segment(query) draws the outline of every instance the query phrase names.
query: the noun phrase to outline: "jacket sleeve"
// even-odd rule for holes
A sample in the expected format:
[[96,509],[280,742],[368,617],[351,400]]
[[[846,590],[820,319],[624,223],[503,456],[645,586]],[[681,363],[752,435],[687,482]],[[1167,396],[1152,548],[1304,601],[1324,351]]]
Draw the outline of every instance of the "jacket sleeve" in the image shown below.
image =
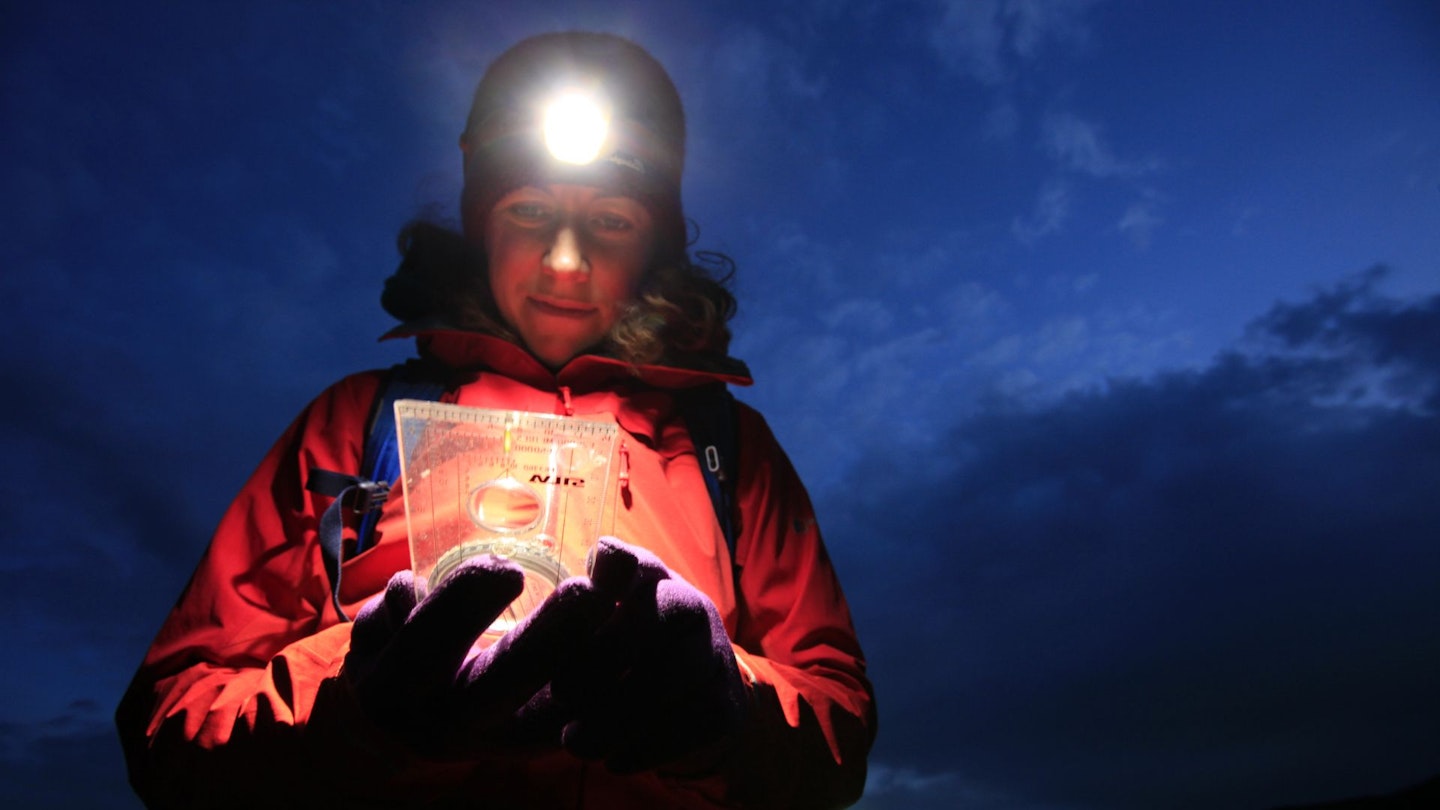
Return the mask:
[[744,674],[752,678],[752,705],[746,727],[719,757],[717,796],[723,803],[749,807],[822,808],[843,807],[858,801],[865,785],[867,756],[878,724],[873,692],[845,598],[826,551],[809,498],[793,466],[760,415],[742,404],[739,412],[741,442],[738,499],[739,527],[735,556],[739,571],[737,595],[739,619],[733,642]]
[[[375,743],[358,724],[358,714],[348,709],[335,677],[349,645],[349,625],[340,623],[329,601],[329,587],[316,537],[319,516],[330,501],[303,489],[311,468],[356,471],[366,422],[379,379],[371,373],[342,380],[311,403],[279,439],[228,509],[192,577],[151,646],[118,709],[116,719],[133,787],[149,807],[298,806],[306,789],[331,780],[351,784]],[[328,705],[330,735],[311,733],[305,729],[318,701]]]

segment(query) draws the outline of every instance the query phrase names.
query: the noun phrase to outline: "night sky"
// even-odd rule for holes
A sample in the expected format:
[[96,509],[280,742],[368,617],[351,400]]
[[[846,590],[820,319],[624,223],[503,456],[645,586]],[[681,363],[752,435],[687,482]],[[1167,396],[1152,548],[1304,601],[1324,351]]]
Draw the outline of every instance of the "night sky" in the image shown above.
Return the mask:
[[298,409],[339,376],[404,359],[410,346],[375,341],[392,323],[377,304],[401,224],[422,213],[452,218],[460,184],[457,141],[473,86],[488,61],[523,35],[569,27],[615,31],[636,38],[668,65],[687,103],[691,134],[684,200],[701,248],[726,252],[738,265],[734,354],[750,362],[757,384],[738,393],[764,412],[810,487],[870,662],[882,719],[863,808],[1070,810],[1264,808],[1400,790],[1440,773],[1440,9],[1432,2],[1045,2],[1041,0],[818,0],[774,3],[376,2],[6,3],[0,10],[0,335],[6,510],[0,616],[0,805],[39,808],[133,808],[110,715],[231,497]]

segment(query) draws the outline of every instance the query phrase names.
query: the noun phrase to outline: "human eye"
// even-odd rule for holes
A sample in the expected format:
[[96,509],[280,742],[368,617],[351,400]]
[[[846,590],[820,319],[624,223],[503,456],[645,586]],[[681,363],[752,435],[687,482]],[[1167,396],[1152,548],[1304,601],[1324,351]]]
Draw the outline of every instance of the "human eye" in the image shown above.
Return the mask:
[[625,197],[612,197],[601,201],[590,212],[589,220],[591,228],[597,233],[613,237],[629,237],[646,228],[649,221],[649,215],[645,208],[635,201]]
[[629,218],[613,213],[601,213],[592,217],[591,222],[593,227],[602,232],[619,234],[633,230],[636,226]]
[[542,202],[527,200],[511,202],[506,208],[508,214],[518,221],[526,223],[539,223],[548,219],[550,215],[550,208]]
[[553,200],[540,189],[528,186],[515,189],[497,201],[492,210],[494,214],[515,225],[526,227],[537,227],[542,226],[554,217],[555,205]]

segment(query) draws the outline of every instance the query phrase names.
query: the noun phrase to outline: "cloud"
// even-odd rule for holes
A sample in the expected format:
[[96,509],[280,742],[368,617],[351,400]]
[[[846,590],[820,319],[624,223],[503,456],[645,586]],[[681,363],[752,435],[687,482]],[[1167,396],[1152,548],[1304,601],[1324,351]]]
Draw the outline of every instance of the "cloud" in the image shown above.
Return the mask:
[[1087,41],[1090,35],[1090,29],[1081,18],[1094,5],[1096,0],[1011,0],[1005,4],[1005,11],[1011,22],[1012,47],[1020,57],[1028,60],[1036,57],[1043,46],[1052,41],[1078,44]]
[[1408,305],[1381,296],[1376,288],[1387,272],[1381,266],[1329,289],[1318,291],[1312,301],[1302,305],[1280,304],[1250,326],[1246,340],[1257,348],[1292,362],[1308,362],[1327,371],[1322,384],[1303,378],[1288,379],[1285,384],[1298,396],[1305,396],[1312,405],[1337,407],[1373,406],[1403,409],[1418,415],[1440,415],[1440,384],[1433,372],[1440,364],[1440,299]]
[[[826,487],[844,473],[865,444],[900,433],[915,441],[932,422],[930,416],[966,404],[963,379],[973,371],[967,357],[1009,316],[1008,304],[994,288],[965,275],[974,250],[963,235],[942,236],[875,256],[846,242],[818,242],[791,225],[776,225],[755,236],[754,243],[768,246],[766,254],[751,260],[755,266],[784,270],[744,276],[739,291],[743,298],[734,351],[748,361],[763,386],[740,395],[762,409],[774,424],[787,425],[786,445],[793,448],[811,489]],[[832,429],[837,420],[854,428],[846,435]]]
[[[782,39],[771,32],[740,23],[727,25],[679,63],[675,77],[684,87],[686,105],[691,114],[696,148],[723,152],[738,138],[746,147],[745,152],[763,154],[774,149],[774,143],[791,140],[797,127],[823,132],[834,113],[821,103],[827,92],[827,80],[808,66],[803,43]],[[751,139],[764,141],[771,146],[765,151],[747,145]],[[733,126],[736,121],[767,124],[761,128]],[[701,125],[705,119],[715,119],[709,127]],[[724,133],[724,139],[715,142],[716,133]],[[684,81],[691,74],[698,74],[690,81]]]
[[813,100],[822,96],[826,88],[824,77],[806,71],[801,54],[794,47],[757,28],[746,26],[731,27],[718,41],[711,58],[715,72],[711,78],[724,83],[735,95],[753,99],[770,97],[778,103],[785,103],[781,99],[798,99]]
[[1133,178],[1154,172],[1161,166],[1156,158],[1124,159],[1117,156],[1107,142],[1100,125],[1069,113],[1060,113],[1047,116],[1042,128],[1042,146],[1049,156],[1066,169],[1095,178]]
[[86,708],[82,705],[48,723],[25,726],[9,723],[0,724],[0,805],[38,810],[70,810],[74,808],[93,808],[97,810],[139,810],[141,804],[129,788],[119,753],[119,742],[106,716],[103,723],[91,716],[95,707]]
[[[751,266],[773,269],[741,278],[742,305],[733,350],[748,361],[760,385],[740,394],[783,428],[783,439],[813,493],[836,487],[872,446],[934,441],[937,429],[996,393],[1030,402],[1050,401],[1066,392],[1100,385],[1112,374],[1147,374],[1188,349],[1186,334],[1177,328],[1175,314],[1138,307],[1124,310],[1077,308],[1075,290],[1096,282],[1092,277],[1042,285],[1017,295],[1009,280],[988,277],[984,268],[996,261],[989,248],[963,232],[903,238],[904,245],[871,252],[842,241],[817,242],[794,226],[777,224],[753,236],[752,243],[767,246],[765,253],[749,260]],[[1063,208],[1066,185],[1059,183],[1057,208]],[[1031,222],[1029,234],[1044,230],[1040,222]]]
[[1155,232],[1165,222],[1158,212],[1159,202],[1156,195],[1147,195],[1146,197],[1130,205],[1116,224],[1116,229],[1131,240],[1132,244],[1139,249],[1148,248]]
[[[1050,806],[1112,809],[1259,807],[1399,789],[1432,774],[1440,753],[1431,725],[1439,710],[1440,655],[1431,637],[1440,617],[1433,588],[1440,561],[1433,528],[1440,523],[1440,413],[1432,409],[1440,379],[1440,296],[1401,302],[1379,294],[1379,272],[1343,282],[1300,303],[1280,304],[1255,320],[1251,339],[1202,369],[1127,380],[1030,408],[1000,398],[936,434],[928,446],[872,452],[820,507],[880,691],[882,730],[875,761],[923,775],[962,771],[976,790]],[[1341,396],[1364,368],[1407,381],[1404,400],[1357,400]],[[904,782],[891,774],[877,785],[885,792]]]
[[967,810],[1070,810],[1074,805],[1037,802],[1021,794],[1009,794],[987,785],[967,781],[963,774],[956,771],[922,772],[906,767],[892,767],[882,762],[871,761],[864,797],[856,806],[856,810],[882,810],[901,806],[909,810],[951,810],[958,807]]
[[1043,363],[1067,362],[1081,354],[1087,349],[1091,339],[1089,324],[1086,319],[1072,316],[1052,321],[1043,326],[1038,336],[1038,342],[1033,355],[1036,362]]
[[1048,2],[1033,0],[942,0],[937,6],[938,18],[929,38],[929,44],[944,64],[984,85],[995,86],[1010,82],[1016,73],[1039,57],[1044,49],[1052,44],[1081,44],[1089,39],[1089,29],[1083,18],[1093,3],[1089,0],[1063,0]]
[[[1067,112],[1048,115],[1043,122],[1040,143],[1042,151],[1065,173],[1106,182],[1139,180],[1157,172],[1163,165],[1157,157],[1129,158],[1118,155],[1112,147],[1100,125]],[[1126,237],[1139,249],[1147,248],[1155,232],[1164,222],[1158,211],[1163,199],[1159,191],[1149,187],[1142,189],[1140,199],[1128,206],[1115,224],[1115,229]],[[1043,214],[1047,192],[1043,191],[1036,211],[1028,221],[1017,220],[1012,225],[1012,233],[1025,244],[1031,244],[1037,238],[1058,229],[1059,218],[1048,218]],[[1056,180],[1047,185],[1047,189],[1058,187],[1061,181]],[[1057,222],[1053,228],[1045,227],[1052,221]]]
[[867,784],[866,795],[871,798],[894,793],[924,793],[936,788],[948,785],[957,780],[958,775],[952,772],[946,772],[923,774],[908,768],[892,768],[879,763],[870,769]]
[[985,116],[982,135],[988,141],[1007,141],[1018,131],[1020,124],[1020,114],[1017,108],[1013,103],[1006,101],[994,105]]
[[931,36],[930,43],[940,58],[952,68],[969,75],[983,84],[999,84],[1005,77],[1005,34],[1001,17],[1000,3],[995,0],[981,0],[977,2],[945,2],[940,4],[941,18]]
[[1022,794],[1006,793],[982,782],[971,781],[959,770],[924,772],[906,767],[893,767],[882,762],[871,761],[864,797],[856,806],[856,810],[880,810],[884,808],[903,807],[907,810],[951,810],[958,807],[968,810],[1069,810],[1075,806],[1063,803],[1040,803]]
[[1069,186],[1061,181],[1051,181],[1044,185],[1039,192],[1032,213],[1026,218],[1016,217],[1011,224],[1011,233],[1021,244],[1030,245],[1042,238],[1056,233],[1060,231],[1070,212],[1071,192]]

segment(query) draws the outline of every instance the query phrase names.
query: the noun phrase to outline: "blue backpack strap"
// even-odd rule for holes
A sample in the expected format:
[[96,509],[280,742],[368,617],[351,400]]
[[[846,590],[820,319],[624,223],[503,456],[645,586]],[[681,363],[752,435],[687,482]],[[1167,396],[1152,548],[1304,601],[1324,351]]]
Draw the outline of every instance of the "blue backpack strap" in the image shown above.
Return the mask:
[[729,551],[733,567],[738,570],[736,555],[735,494],[738,476],[738,446],[736,404],[733,395],[722,382],[678,393],[676,399],[694,444],[710,498]]
[[361,516],[355,550],[357,554],[371,544],[376,523],[393,484],[400,476],[400,466],[393,404],[400,399],[438,400],[447,388],[438,374],[430,373],[420,360],[394,366],[389,372],[373,406],[359,473],[354,475],[319,469],[312,470],[306,484],[307,490],[332,497],[332,502],[320,519],[318,535],[325,570],[330,582],[332,604],[343,621],[350,621],[342,608],[339,595],[343,556],[343,510],[347,508]]
[[[318,527],[318,535],[325,571],[330,582],[332,603],[342,621],[350,621],[342,607],[339,596],[343,547],[343,510],[348,502],[364,508],[375,494],[375,482],[365,481],[356,476],[323,469],[313,469],[305,485],[307,490],[334,498],[330,505],[322,515]],[[379,494],[381,504],[388,493],[388,487]]]
[[[362,459],[361,476],[374,485],[384,487],[387,495],[390,488],[399,479],[401,472],[394,408],[395,403],[402,399],[438,401],[447,389],[446,384],[421,361],[410,361],[392,368],[385,385],[376,401]],[[356,555],[373,544],[374,531],[384,497],[362,513],[362,520],[357,536]]]

